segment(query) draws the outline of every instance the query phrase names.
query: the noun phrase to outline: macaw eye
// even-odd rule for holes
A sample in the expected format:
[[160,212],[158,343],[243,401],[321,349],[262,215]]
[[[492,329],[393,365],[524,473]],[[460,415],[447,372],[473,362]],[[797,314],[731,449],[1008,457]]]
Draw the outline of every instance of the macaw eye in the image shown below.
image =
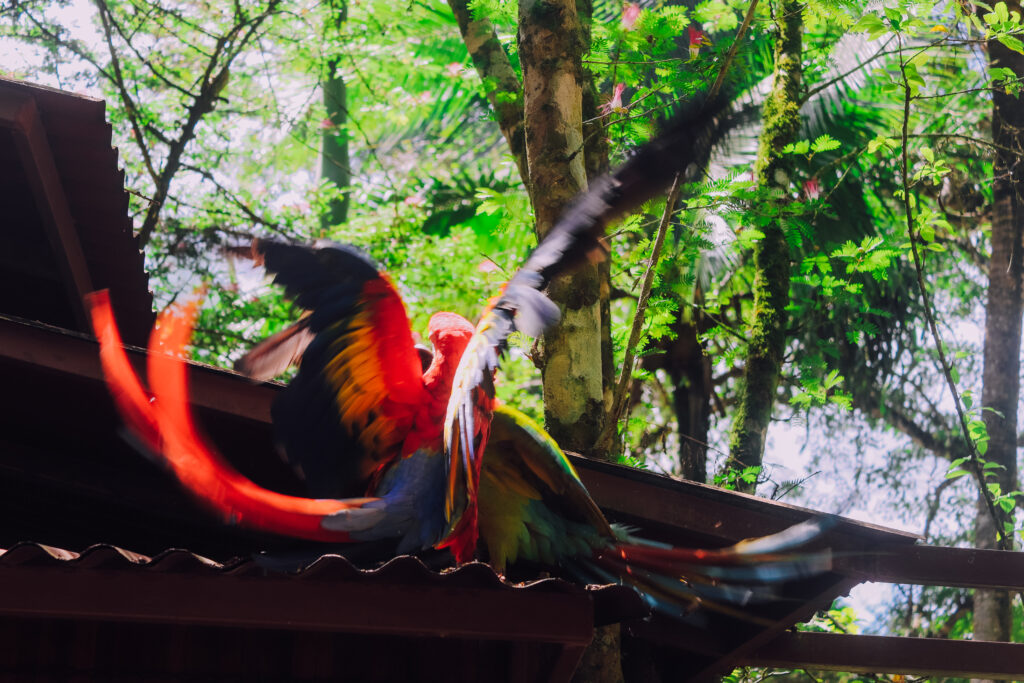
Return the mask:
[[418,354],[421,364],[422,371],[425,372],[431,366],[433,359],[433,352],[429,346],[422,344],[416,344],[415,348]]

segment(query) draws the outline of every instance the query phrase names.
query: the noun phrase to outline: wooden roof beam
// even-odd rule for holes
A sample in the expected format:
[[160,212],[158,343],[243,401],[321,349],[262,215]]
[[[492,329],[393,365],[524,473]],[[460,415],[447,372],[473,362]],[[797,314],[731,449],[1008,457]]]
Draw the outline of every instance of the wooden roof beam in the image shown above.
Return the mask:
[[93,289],[87,265],[74,222],[35,101],[32,97],[0,89],[0,126],[11,131],[28,181],[69,296],[70,304],[81,330],[88,330],[88,319],[82,297]]
[[904,547],[895,546],[876,553],[864,553],[836,558],[835,570],[861,581],[922,585],[948,586],[1016,591],[1024,591],[1024,552],[1014,552],[937,546],[916,545]]
[[784,634],[740,659],[739,665],[778,668],[822,669],[856,673],[889,673],[919,676],[1024,680],[1024,644],[980,641],[963,641],[942,639],[799,632]]
[[[7,359],[102,382],[103,378],[97,342],[92,338],[41,323],[23,320],[0,314],[0,361]],[[277,389],[270,383],[254,383],[234,372],[190,362],[189,371],[190,394],[193,405],[270,424],[270,406]],[[129,359],[140,378],[146,378],[146,351],[129,345],[126,349]]]

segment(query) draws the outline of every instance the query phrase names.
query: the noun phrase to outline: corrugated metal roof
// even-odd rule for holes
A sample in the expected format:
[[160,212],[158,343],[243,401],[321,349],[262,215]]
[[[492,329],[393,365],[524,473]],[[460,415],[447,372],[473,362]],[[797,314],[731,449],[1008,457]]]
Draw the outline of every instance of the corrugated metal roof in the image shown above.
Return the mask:
[[[272,571],[253,558],[217,561],[175,548],[150,557],[108,545],[96,545],[77,552],[36,543],[20,543],[0,553],[0,637],[19,644],[19,656],[0,663],[0,677],[13,662],[22,671],[108,682],[112,676],[142,677],[175,675],[205,680],[252,674],[267,680],[321,680],[568,681],[593,633],[595,618],[616,621],[646,613],[636,593],[619,585],[586,589],[554,577],[514,584],[501,578],[487,564],[475,563],[435,572],[417,558],[403,555],[366,570],[337,555],[321,555],[294,572]],[[268,641],[261,633],[277,634]]]
[[455,589],[466,589],[536,594],[588,595],[594,600],[598,624],[645,616],[649,610],[634,590],[620,585],[595,585],[584,587],[559,578],[548,577],[525,581],[510,581],[499,575],[486,563],[472,562],[456,567],[446,567],[439,570],[430,568],[418,556],[402,555],[370,567],[360,567],[341,554],[319,554],[288,572],[274,569],[281,562],[271,556],[265,561],[258,556],[217,561],[184,549],[168,549],[152,557],[107,544],[94,544],[79,552],[34,542],[21,542],[8,549],[0,549],[0,577],[5,569],[20,567],[39,567],[62,568],[85,572],[97,570],[139,572],[150,574],[190,574],[227,579],[247,579],[321,581],[378,584],[429,585]]

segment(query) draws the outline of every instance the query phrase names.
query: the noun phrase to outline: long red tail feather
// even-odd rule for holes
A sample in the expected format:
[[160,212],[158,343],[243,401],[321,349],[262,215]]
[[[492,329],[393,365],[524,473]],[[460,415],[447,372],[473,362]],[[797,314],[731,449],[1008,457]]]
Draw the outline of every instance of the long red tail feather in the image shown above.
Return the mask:
[[89,297],[95,329],[101,345],[101,359],[108,386],[129,428],[171,468],[181,483],[199,499],[232,522],[263,531],[312,540],[342,542],[350,540],[347,533],[321,528],[323,517],[342,510],[356,508],[376,499],[319,500],[285,495],[259,487],[233,468],[198,432],[188,407],[186,369],[182,356],[193,325],[195,305],[186,306],[182,312],[172,311],[161,314],[151,337],[148,369],[155,398],[152,402],[131,366],[121,344],[107,294],[102,291]]
[[144,389],[128,359],[115,321],[108,290],[87,294],[85,299],[90,311],[94,332],[100,344],[100,359],[107,385],[120,414],[131,431],[144,447],[155,453],[160,452],[160,436],[150,394]]

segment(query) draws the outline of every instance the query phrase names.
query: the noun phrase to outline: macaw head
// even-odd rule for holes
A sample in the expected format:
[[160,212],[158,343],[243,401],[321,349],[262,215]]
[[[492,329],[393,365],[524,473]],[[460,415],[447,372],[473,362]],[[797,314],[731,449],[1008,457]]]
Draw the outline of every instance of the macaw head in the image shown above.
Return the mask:
[[434,348],[434,356],[441,356],[457,364],[475,330],[472,324],[466,318],[454,313],[442,312],[433,315],[430,320],[428,330],[428,337]]
[[423,379],[427,390],[446,406],[458,364],[474,332],[474,328],[470,322],[458,314],[442,312],[432,316],[429,323],[428,336],[433,348],[432,364],[424,371]]

